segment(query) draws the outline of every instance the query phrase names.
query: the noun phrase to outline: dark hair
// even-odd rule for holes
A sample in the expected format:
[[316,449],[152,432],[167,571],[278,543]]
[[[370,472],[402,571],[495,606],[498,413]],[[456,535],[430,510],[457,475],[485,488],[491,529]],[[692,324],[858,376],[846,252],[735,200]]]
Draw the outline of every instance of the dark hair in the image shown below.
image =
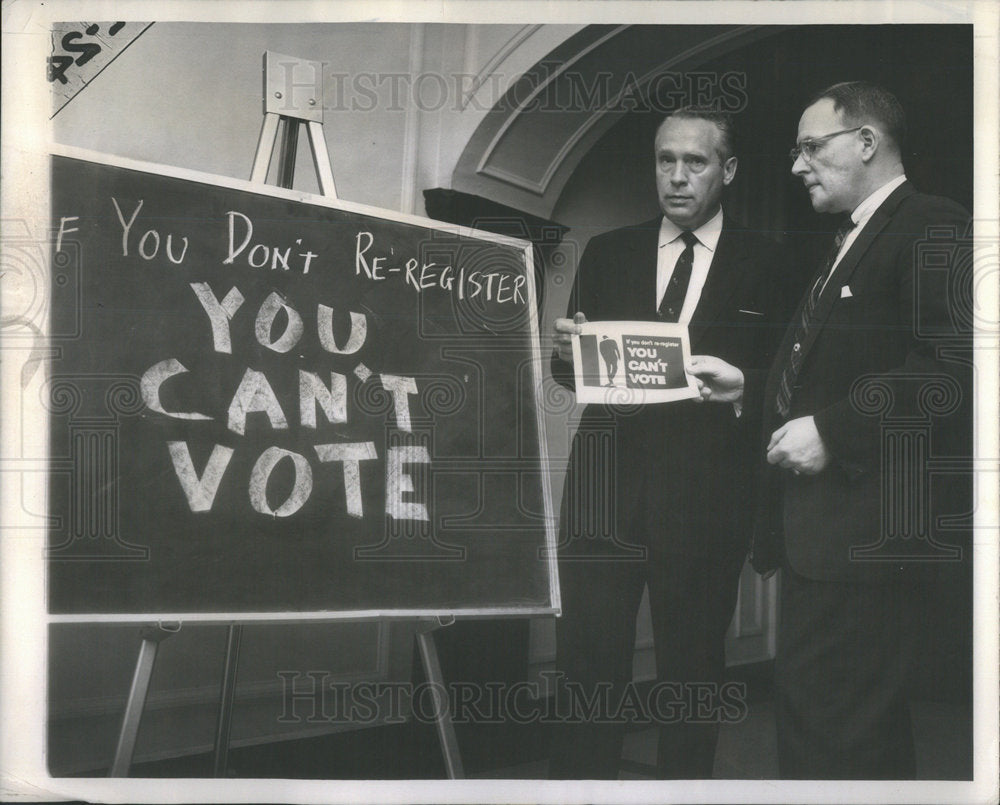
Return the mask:
[[720,158],[723,162],[736,154],[736,133],[733,115],[727,112],[690,106],[684,106],[674,111],[664,119],[662,123],[670,119],[698,119],[707,121],[714,124],[718,128],[722,135]]
[[808,103],[807,107],[827,98],[833,101],[835,111],[840,112],[844,120],[850,124],[859,126],[876,122],[902,153],[906,134],[905,114],[897,98],[885,88],[866,81],[849,81],[835,84],[816,94]]

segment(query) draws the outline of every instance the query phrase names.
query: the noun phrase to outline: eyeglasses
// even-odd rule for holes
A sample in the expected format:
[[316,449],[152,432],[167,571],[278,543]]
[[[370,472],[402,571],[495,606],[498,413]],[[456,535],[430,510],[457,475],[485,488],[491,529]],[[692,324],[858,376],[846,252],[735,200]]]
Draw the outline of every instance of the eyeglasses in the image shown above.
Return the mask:
[[838,131],[819,137],[804,140],[790,150],[789,156],[793,163],[797,160],[800,154],[806,163],[809,163],[817,151],[831,139],[835,137],[847,133],[851,133],[860,130],[864,126],[859,126],[854,128]]

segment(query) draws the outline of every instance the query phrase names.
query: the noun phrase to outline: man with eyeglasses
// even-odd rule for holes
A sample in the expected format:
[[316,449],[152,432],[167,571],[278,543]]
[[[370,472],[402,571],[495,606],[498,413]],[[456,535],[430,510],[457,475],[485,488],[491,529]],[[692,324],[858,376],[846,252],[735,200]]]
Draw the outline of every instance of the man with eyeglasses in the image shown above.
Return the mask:
[[[743,717],[742,703],[719,694],[724,672],[724,638],[733,613],[749,538],[752,473],[764,372],[788,315],[787,260],[779,246],[734,221],[723,209],[722,196],[737,172],[731,117],[722,113],[682,108],[661,123],[654,140],[655,176],[662,217],[591,238],[581,259],[570,304],[574,317],[556,320],[552,376],[572,389],[571,336],[586,319],[678,322],[688,325],[693,349],[719,356],[747,373],[744,408],[702,405],[692,400],[639,407],[588,405],[574,439],[560,521],[559,567],[563,614],[557,622],[557,670],[562,674],[558,699],[561,718],[551,749],[550,778],[617,779],[627,716],[660,725],[656,772],[660,778],[711,778],[720,720]],[[657,682],[650,695],[631,687],[637,611],[647,584],[655,645]]]
[[[960,291],[958,246],[970,222],[966,211],[948,199],[920,194],[907,182],[901,159],[906,123],[901,105],[889,91],[864,81],[836,84],[815,96],[801,115],[791,171],[804,182],[814,210],[843,216],[828,257],[815,274],[777,352],[764,393],[766,458],[769,465],[755,525],[752,561],[760,572],[782,568],[780,622],[775,673],[775,700],[781,776],[802,779],[913,779],[916,771],[907,689],[919,627],[913,620],[932,574],[950,552],[934,541],[936,522],[944,514],[963,515],[971,506],[960,483],[948,491],[946,481],[925,487],[921,452],[971,456],[971,380],[968,324],[953,316],[948,294]],[[738,383],[736,370],[706,358],[696,367],[706,400],[722,395]],[[931,242],[939,260],[922,273],[921,246]],[[915,488],[889,469],[917,475]]]

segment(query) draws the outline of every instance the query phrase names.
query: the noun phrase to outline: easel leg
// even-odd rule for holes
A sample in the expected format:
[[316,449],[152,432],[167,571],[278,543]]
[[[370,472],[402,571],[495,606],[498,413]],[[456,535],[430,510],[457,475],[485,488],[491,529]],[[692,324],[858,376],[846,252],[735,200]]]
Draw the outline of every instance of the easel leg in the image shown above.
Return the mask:
[[[457,738],[451,718],[449,698],[446,693],[443,701],[438,701],[438,716],[436,722],[437,730],[442,749],[448,779],[464,779],[464,773]],[[417,631],[416,637],[427,680],[435,690],[446,690],[434,639],[433,630]]]
[[277,135],[280,118],[276,113],[266,113],[263,121],[251,174],[251,182],[263,184],[266,180],[267,173],[270,165],[273,150]]
[[233,624],[228,629],[226,652],[220,695],[220,701],[215,741],[213,774],[215,778],[226,777],[232,720],[232,714],[242,632],[242,626]]
[[332,171],[332,165],[323,132],[321,123],[311,120],[307,125],[307,131],[315,169],[319,180],[321,193],[326,197],[337,198],[335,183]]
[[138,733],[159,644],[165,639],[178,631],[180,627],[173,629],[166,629],[161,625],[143,630],[143,637],[127,702],[113,762],[109,772],[109,777],[127,777],[133,757]]

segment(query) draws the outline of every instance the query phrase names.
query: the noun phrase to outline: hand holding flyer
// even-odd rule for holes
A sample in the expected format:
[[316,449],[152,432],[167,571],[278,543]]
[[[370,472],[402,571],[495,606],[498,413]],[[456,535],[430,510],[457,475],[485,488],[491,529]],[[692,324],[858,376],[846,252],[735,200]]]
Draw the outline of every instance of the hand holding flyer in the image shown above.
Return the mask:
[[644,322],[603,321],[580,324],[579,335],[573,335],[574,369],[577,401],[582,403],[644,404],[668,402],[699,397],[695,380],[686,373],[684,367],[690,356],[688,329],[683,324]]

